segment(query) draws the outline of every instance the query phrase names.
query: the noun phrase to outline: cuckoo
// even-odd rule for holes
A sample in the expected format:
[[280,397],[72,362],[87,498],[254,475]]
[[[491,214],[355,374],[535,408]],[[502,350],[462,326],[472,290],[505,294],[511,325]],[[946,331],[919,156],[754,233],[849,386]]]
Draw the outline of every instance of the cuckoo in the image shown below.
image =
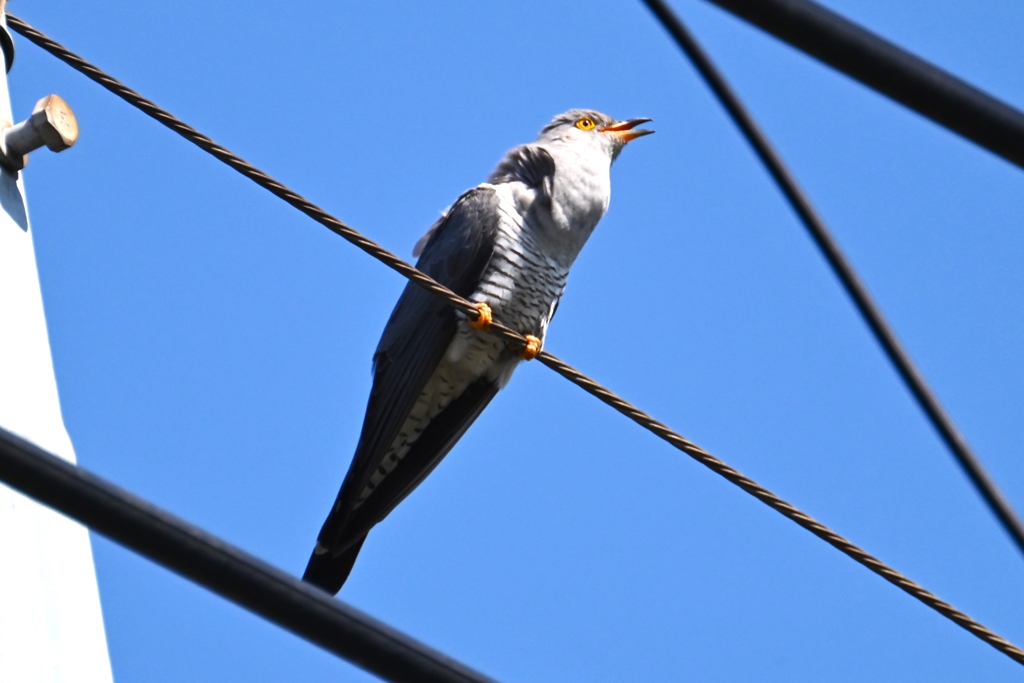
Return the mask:
[[[416,244],[417,268],[475,304],[480,314],[474,321],[412,282],[407,285],[390,316],[374,355],[372,387],[357,448],[334,505],[323,526],[303,579],[333,594],[338,592],[348,577],[367,534],[437,466],[511,376],[520,361],[536,356],[564,291],[570,267],[610,204],[610,165],[629,141],[654,131],[636,128],[651,119],[616,120],[594,110],[572,110],[556,117],[542,129],[536,141],[509,150],[487,181],[463,193]],[[528,342],[525,346],[510,344],[487,330],[492,318],[522,333]]]

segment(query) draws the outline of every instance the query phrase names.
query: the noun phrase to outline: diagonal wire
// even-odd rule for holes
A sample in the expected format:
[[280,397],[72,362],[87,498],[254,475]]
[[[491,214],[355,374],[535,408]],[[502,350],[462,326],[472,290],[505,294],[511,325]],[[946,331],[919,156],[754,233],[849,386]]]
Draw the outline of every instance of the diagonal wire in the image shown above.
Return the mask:
[[476,671],[314,587],[80,467],[66,461],[0,428],[0,479],[35,500],[90,527],[94,531],[312,643],[391,683],[498,683],[493,679]]
[[751,145],[810,234],[903,381],[946,445],[1020,551],[1024,553],[1024,526],[955,425],[899,340],[852,265],[796,180],[772,145],[714,63],[675,13],[661,0],[643,0],[691,61]]
[[[1024,651],[853,543],[679,434],[548,352],[544,351],[536,356],[542,363],[581,388],[834,547],[870,570],[1020,664],[1024,664]],[[473,304],[430,278],[363,235],[221,146],[15,16],[7,14],[8,24],[18,33],[108,90],[216,157],[250,179],[414,282],[447,301],[455,308],[474,318],[479,314]],[[497,329],[502,337],[522,346],[526,343],[523,336],[495,322],[491,329]]]

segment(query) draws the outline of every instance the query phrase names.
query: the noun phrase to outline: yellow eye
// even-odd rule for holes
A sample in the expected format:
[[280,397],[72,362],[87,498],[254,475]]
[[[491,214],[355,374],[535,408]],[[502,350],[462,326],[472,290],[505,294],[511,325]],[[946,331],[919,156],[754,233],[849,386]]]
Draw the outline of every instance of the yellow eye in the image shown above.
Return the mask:
[[575,125],[578,129],[586,131],[594,129],[596,127],[596,123],[590,117],[585,117],[578,120]]

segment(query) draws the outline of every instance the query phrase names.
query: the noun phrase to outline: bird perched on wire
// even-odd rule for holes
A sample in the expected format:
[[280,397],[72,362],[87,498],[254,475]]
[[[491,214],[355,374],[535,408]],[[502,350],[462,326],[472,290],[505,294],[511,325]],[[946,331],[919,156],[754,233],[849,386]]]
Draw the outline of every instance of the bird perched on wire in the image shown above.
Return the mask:
[[[536,141],[510,150],[486,182],[461,195],[414,247],[418,269],[477,305],[479,316],[473,321],[418,285],[409,282],[390,317],[374,355],[372,388],[358,445],[340,492],[322,529],[302,579],[332,593],[338,592],[348,577],[367,534],[436,467],[510,377],[522,358],[531,359],[537,354],[566,285],[569,269],[609,205],[611,164],[628,142],[654,131],[636,128],[651,119],[616,120],[595,111],[573,110],[555,117],[540,133]],[[492,317],[526,336],[528,344],[514,348],[487,330]]]

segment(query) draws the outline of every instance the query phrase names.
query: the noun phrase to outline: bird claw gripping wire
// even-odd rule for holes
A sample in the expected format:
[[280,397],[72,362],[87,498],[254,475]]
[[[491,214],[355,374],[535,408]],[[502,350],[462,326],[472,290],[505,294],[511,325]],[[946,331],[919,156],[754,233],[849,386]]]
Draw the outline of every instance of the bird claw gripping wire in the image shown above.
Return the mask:
[[532,360],[540,353],[541,347],[541,340],[533,335],[525,335],[526,344],[520,352],[520,357],[526,360]]
[[477,320],[467,321],[468,326],[472,329],[487,332],[491,326],[493,321],[492,312],[488,304],[481,302],[475,305],[478,312]]

